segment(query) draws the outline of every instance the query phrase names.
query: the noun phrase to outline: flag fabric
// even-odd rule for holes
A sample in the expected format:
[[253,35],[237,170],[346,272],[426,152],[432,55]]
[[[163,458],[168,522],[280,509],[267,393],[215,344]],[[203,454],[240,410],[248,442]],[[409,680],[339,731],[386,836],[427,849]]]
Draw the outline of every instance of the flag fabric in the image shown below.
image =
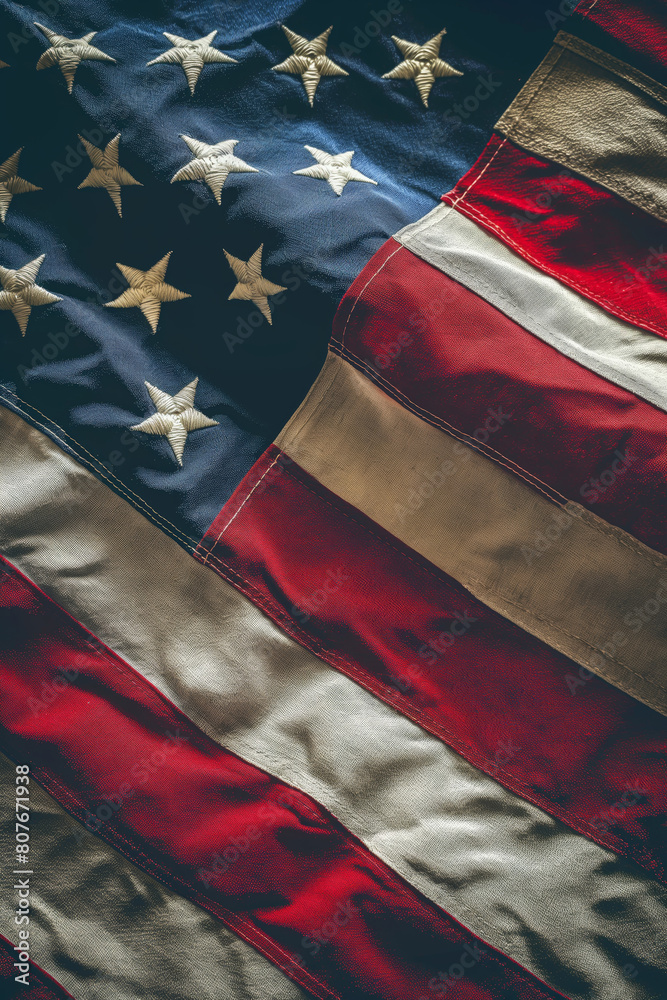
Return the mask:
[[[1,903],[0,978],[11,998],[373,1000],[662,1000],[667,994],[665,804],[667,537],[665,533],[667,206],[664,190],[667,10],[658,0],[515,5],[510,13],[484,1],[445,11],[446,35],[429,5],[227,4],[219,35],[220,9],[87,8],[43,0],[40,16],[3,2],[9,33],[0,81],[15,102],[8,129],[29,135],[1,166],[3,357],[0,416],[0,757],[5,890]],[[63,147],[63,132],[80,136],[60,158],[27,152]],[[45,160],[62,188],[42,184]]]

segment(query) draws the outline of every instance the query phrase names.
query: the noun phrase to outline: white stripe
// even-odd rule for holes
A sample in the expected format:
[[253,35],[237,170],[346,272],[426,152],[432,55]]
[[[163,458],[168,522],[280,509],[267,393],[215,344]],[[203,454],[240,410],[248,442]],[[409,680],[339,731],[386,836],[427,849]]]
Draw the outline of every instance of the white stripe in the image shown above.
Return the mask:
[[[33,781],[30,786],[30,819],[32,846],[38,863],[30,882],[30,952],[32,959],[78,1000],[232,1000],[306,1000],[310,997],[270,962],[206,911],[155,880],[70,817],[44,790]],[[15,850],[15,765],[0,753],[0,853],[7,863]],[[0,899],[0,926],[5,937],[16,943],[18,928],[14,921],[17,898],[8,878]]]
[[667,410],[667,340],[618,320],[590,301],[534,267],[495,237],[450,206],[441,205],[417,222],[400,231],[394,238],[415,254],[485,299],[531,333],[583,366],[663,410]]
[[[578,835],[505,789],[431,736],[289,639],[253,606],[18,416],[0,408],[0,550],[50,595],[153,682],[213,738],[251,762],[316,798],[382,859],[417,888],[480,936],[576,1000],[652,1000],[667,989],[667,974],[655,936],[664,932],[666,895],[661,887],[613,854]],[[621,969],[632,961],[642,974],[626,983]]]

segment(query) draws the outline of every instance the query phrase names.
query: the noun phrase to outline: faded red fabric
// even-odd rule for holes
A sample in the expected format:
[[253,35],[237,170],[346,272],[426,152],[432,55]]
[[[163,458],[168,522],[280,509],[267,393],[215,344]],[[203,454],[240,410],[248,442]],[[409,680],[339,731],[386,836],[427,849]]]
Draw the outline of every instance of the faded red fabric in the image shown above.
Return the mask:
[[502,136],[493,135],[480,158],[443,200],[485,227],[523,257],[625,321],[667,337],[667,226],[609,191],[552,162],[526,152]]
[[23,969],[15,968],[14,963],[18,961],[15,945],[10,941],[0,934],[0,990],[4,1000],[18,1000],[22,998],[26,1000],[73,1000],[72,995],[43,970],[33,962],[29,961],[28,985],[16,981],[16,976],[23,975]]
[[562,996],[486,944],[408,886],[317,803],[218,746],[149,683],[2,559],[3,578],[0,582],[0,744],[11,757],[31,761],[31,774],[71,813],[140,867],[219,918],[320,1000],[360,996],[390,1000],[422,999],[434,993],[428,986],[463,955],[477,956],[456,989],[461,1000],[546,1000]]
[[[667,414],[567,357],[514,322],[494,306],[402,247],[389,239],[345,294],[334,323],[332,347],[384,390],[425,420],[457,433],[496,460],[510,463],[534,482],[584,506],[667,555]],[[383,264],[381,274],[369,284],[367,279]]]
[[497,781],[591,839],[635,861],[664,881],[667,852],[660,826],[667,806],[667,719],[588,672],[477,601],[469,593],[361,513],[331,493],[273,446],[258,462],[202,541],[198,553],[296,640],[442,740]]

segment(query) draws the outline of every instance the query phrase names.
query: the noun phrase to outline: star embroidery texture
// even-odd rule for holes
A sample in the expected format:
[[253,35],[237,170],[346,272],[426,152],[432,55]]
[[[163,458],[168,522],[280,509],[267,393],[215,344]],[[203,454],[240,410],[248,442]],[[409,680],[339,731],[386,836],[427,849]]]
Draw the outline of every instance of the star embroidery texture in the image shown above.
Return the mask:
[[211,145],[196,140],[184,135],[179,136],[187,145],[194,157],[188,164],[178,170],[171,181],[200,180],[205,181],[220,206],[221,202],[221,191],[230,173],[260,172],[233,154],[234,149],[239,140],[227,140]]
[[354,150],[338,154],[329,154],[312,146],[306,145],[305,147],[317,161],[316,165],[292,172],[297,175],[326,180],[337,195],[340,196],[349,181],[358,181],[377,185],[376,181],[367,177],[350,165],[354,154]]
[[199,378],[196,378],[173,396],[157,388],[146,381],[145,385],[157,412],[129,430],[140,431],[148,434],[166,437],[171,447],[179,467],[183,465],[182,458],[188,433],[200,429],[217,426],[218,422],[207,417],[194,407],[194,400]]
[[86,60],[94,60],[115,63],[114,59],[90,44],[96,32],[91,32],[78,39],[72,39],[56,33],[36,22],[35,24],[51,44],[51,47],[44,52],[37,63],[37,70],[45,69],[58,64],[66,81],[68,92],[72,93],[73,85],[76,71],[81,61]]
[[173,47],[147,63],[147,66],[165,63],[170,64],[180,64],[184,71],[192,96],[205,63],[237,63],[235,59],[212,47],[211,43],[218,31],[214,31],[206,36],[195,40],[190,40],[166,32],[162,32],[171,43]]
[[0,60],[0,69],[5,68],[9,68],[9,64],[5,63],[4,61]]
[[446,33],[444,29],[424,44],[420,45],[392,36],[392,39],[405,58],[401,63],[388,73],[384,74],[383,79],[411,79],[415,81],[424,106],[428,108],[428,100],[436,78],[463,75],[461,71],[457,70],[448,63],[438,57],[442,39]]
[[20,148],[0,166],[0,220],[4,223],[13,195],[26,193],[43,190],[42,189],[19,177],[17,173],[22,148]]
[[88,187],[106,189],[118,213],[122,218],[121,193],[121,187],[129,185],[143,186],[137,181],[118,163],[119,155],[119,144],[121,136],[119,132],[107,145],[104,149],[96,147],[79,135],[93,166],[93,168],[78,188],[82,189]]
[[227,260],[237,279],[237,284],[229,296],[229,300],[236,299],[251,301],[258,307],[268,322],[272,325],[272,317],[268,297],[287,290],[284,286],[279,286],[264,278],[261,271],[263,243],[247,262],[241,260],[224,251]]
[[329,36],[332,30],[333,25],[316,38],[309,40],[295,33],[283,25],[283,30],[287,37],[293,50],[293,54],[281,63],[273,67],[274,71],[300,75],[311,107],[313,106],[315,94],[322,76],[349,76],[347,72],[326,56],[326,50]]
[[50,293],[35,283],[41,265],[45,258],[45,254],[16,270],[8,269],[0,266],[0,310],[8,310],[12,312],[19,326],[22,336],[25,336],[26,330],[32,307],[60,302],[61,298]]
[[164,282],[171,251],[146,272],[118,263],[116,265],[130,285],[118,298],[104,305],[108,307],[119,308],[139,307],[149,323],[154,334],[156,333],[162,303],[176,301],[191,297],[187,294]]

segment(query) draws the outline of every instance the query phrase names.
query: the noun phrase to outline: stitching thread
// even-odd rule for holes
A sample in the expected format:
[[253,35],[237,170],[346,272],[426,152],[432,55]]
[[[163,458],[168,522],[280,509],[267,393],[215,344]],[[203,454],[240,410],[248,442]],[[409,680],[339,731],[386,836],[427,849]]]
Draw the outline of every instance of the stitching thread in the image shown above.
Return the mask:
[[[96,469],[95,476],[105,480],[115,490],[125,496],[132,505],[140,509],[145,508],[152,512],[156,518],[168,525],[174,532],[163,529],[178,541],[177,535],[196,546],[197,542],[184,533],[150,506],[147,502],[114,476],[113,473],[106,474]],[[0,387],[29,409],[43,417],[86,454],[95,464],[99,464],[99,460],[81,444],[54,421],[31,404],[24,400],[8,387],[0,383]],[[54,437],[66,448],[70,446],[50,430],[48,426],[35,421],[48,437]],[[30,422],[36,419],[15,403],[14,405]]]

